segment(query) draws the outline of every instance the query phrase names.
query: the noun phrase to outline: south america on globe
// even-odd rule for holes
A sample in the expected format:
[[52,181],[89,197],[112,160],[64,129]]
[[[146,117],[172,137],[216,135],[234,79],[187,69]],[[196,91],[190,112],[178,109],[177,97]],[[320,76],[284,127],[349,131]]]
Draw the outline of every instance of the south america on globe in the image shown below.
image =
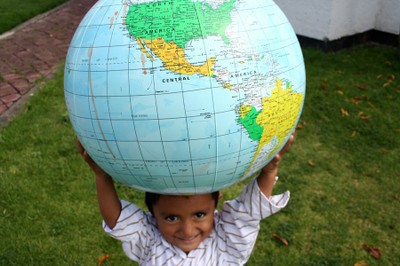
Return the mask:
[[89,11],[79,25],[69,47],[65,65],[64,93],[71,122],[77,136],[91,157],[115,180],[137,189],[167,194],[196,194],[207,193],[225,188],[255,174],[279,152],[295,128],[303,108],[305,93],[305,72],[303,56],[296,35],[284,14],[272,0],[168,0],[163,1],[145,0],[99,0]]

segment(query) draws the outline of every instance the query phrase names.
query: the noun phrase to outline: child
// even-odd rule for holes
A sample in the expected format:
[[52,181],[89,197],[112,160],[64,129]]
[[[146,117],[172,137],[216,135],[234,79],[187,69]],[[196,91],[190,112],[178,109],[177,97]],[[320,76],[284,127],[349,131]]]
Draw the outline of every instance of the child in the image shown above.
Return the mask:
[[78,141],[78,149],[95,174],[98,199],[100,210],[104,220],[103,225],[104,229],[108,234],[122,242],[123,248],[127,256],[141,265],[225,265],[243,265],[249,258],[257,237],[260,226],[260,220],[273,214],[286,206],[290,195],[288,191],[276,196],[271,196],[273,187],[276,180],[279,164],[284,153],[288,150],[294,139],[294,134],[292,134],[285,146],[277,156],[267,165],[263,168],[259,176],[246,185],[238,198],[223,203],[222,211],[215,211],[220,196],[219,192],[207,194],[186,196],[162,195],[151,193],[146,193],[146,203],[150,212],[145,212],[135,205],[123,200],[119,200],[111,177],[102,170],[90,157]]

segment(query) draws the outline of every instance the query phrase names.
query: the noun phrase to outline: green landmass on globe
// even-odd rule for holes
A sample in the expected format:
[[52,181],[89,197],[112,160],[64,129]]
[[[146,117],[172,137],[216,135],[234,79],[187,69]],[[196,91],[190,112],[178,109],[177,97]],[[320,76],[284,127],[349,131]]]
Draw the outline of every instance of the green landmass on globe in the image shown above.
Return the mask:
[[305,93],[305,74],[303,58],[295,33],[284,15],[273,1],[241,0],[107,1],[99,0],[80,23],[70,46],[65,65],[65,97],[71,122],[78,137],[93,159],[115,179],[126,184],[143,190],[171,194],[206,193],[227,187],[256,173],[280,150],[294,129],[302,111]]

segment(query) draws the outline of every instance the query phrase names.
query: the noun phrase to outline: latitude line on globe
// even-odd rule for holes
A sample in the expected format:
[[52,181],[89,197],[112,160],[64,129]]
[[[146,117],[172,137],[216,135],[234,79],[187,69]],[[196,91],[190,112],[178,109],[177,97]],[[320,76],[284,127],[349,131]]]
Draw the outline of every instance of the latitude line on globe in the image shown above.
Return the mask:
[[90,92],[95,114],[97,123],[100,130],[100,132],[105,143],[107,148],[114,159],[116,157],[110,147],[107,140],[101,125],[96,106],[93,92],[93,88],[91,74],[91,60],[93,51],[93,47],[91,45],[88,49],[88,76],[89,86]]

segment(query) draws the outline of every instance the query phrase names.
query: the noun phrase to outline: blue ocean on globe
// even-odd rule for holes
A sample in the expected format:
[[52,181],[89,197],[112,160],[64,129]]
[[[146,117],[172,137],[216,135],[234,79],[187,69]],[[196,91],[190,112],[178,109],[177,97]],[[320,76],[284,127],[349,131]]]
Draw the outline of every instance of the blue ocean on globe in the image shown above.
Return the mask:
[[303,56],[296,35],[286,17],[272,0],[167,0],[163,1],[145,0],[99,0],[83,18],[70,44],[65,65],[64,93],[70,120],[77,136],[92,158],[115,180],[137,189],[167,194],[196,194],[207,193],[228,187],[255,174],[279,152],[298,123],[304,103],[306,81]]

